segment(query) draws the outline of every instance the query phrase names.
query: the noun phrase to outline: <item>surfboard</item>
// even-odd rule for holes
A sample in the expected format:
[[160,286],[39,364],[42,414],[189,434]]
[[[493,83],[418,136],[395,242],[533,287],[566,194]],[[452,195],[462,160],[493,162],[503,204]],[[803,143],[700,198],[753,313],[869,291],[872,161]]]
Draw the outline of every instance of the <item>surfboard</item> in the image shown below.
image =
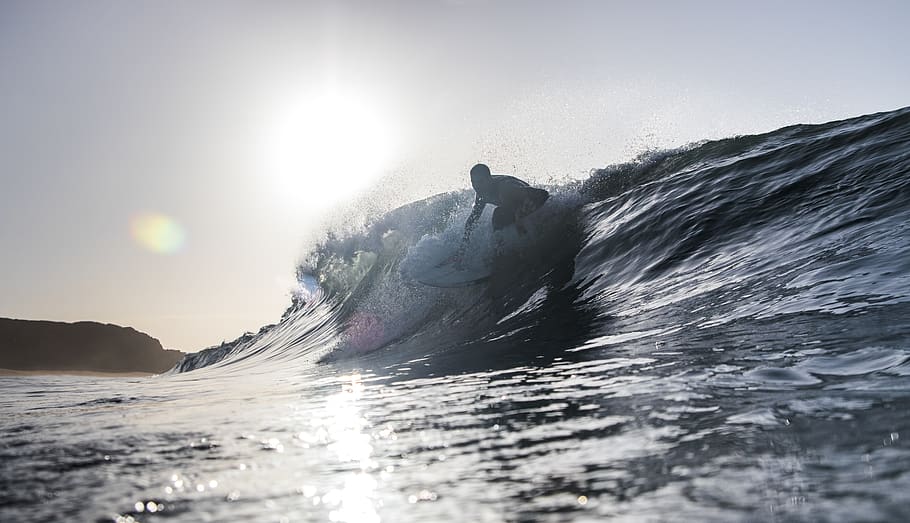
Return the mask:
[[453,257],[427,269],[416,276],[415,280],[425,285],[441,288],[452,288],[465,287],[482,283],[490,278],[492,272],[490,267],[483,263],[466,261],[463,265],[457,264]]

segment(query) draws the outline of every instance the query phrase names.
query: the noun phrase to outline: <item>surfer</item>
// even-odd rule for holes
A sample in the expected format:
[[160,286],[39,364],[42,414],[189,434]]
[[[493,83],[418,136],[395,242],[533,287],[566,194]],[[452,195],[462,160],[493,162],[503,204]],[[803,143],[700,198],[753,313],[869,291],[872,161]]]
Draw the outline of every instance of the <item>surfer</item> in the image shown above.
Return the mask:
[[461,258],[466,248],[471,234],[486,205],[490,204],[496,206],[492,216],[493,231],[497,231],[514,224],[519,233],[525,234],[526,230],[522,222],[523,218],[537,209],[548,199],[549,193],[545,190],[532,187],[527,183],[515,177],[504,175],[492,175],[488,166],[484,164],[477,164],[470,171],[471,182],[476,194],[472,211],[466,222],[464,233],[457,257]]

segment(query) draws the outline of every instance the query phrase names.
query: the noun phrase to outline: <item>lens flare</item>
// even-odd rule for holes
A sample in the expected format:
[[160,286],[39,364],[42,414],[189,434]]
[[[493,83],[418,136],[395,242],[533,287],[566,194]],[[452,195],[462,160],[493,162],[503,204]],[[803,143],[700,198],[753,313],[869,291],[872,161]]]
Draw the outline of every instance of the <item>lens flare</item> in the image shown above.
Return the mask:
[[182,226],[170,217],[155,213],[148,213],[134,216],[131,223],[131,233],[134,240],[141,246],[153,252],[160,254],[172,254],[180,250],[185,243],[186,235]]

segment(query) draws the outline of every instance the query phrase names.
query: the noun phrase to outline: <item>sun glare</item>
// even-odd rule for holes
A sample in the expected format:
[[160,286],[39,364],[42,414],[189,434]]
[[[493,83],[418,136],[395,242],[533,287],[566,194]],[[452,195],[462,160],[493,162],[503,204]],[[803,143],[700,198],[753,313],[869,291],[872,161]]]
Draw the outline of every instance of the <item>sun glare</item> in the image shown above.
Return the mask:
[[334,92],[311,97],[285,111],[273,142],[275,150],[272,154],[277,188],[289,201],[305,210],[324,208],[366,188],[387,166],[392,146],[390,127],[371,106],[355,96]]

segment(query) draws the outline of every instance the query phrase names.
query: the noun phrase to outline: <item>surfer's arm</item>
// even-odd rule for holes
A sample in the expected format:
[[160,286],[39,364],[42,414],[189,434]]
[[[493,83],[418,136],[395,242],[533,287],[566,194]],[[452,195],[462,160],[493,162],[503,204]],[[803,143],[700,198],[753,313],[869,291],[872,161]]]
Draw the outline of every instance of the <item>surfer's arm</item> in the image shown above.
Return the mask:
[[464,234],[458,252],[459,258],[466,248],[469,238],[473,230],[476,226],[476,222],[480,217],[486,204],[479,195],[475,200],[472,211],[465,224]]

